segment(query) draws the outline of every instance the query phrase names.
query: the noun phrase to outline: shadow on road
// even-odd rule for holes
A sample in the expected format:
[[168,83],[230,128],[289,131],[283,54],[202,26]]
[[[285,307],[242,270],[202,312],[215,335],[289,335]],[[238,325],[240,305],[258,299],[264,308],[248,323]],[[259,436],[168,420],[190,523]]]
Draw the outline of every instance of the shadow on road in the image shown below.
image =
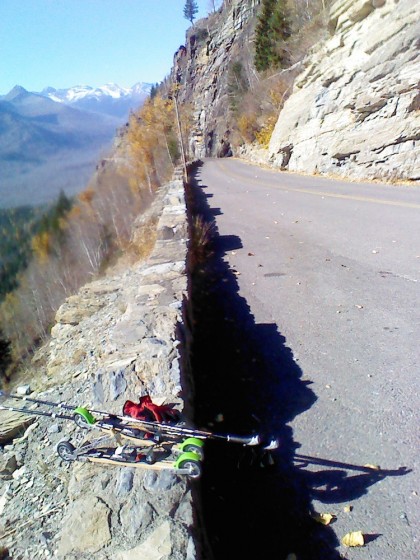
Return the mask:
[[[367,493],[369,487],[381,481],[387,477],[403,476],[412,471],[404,466],[397,469],[381,469],[378,467],[356,465],[304,455],[296,453],[294,457],[295,464],[301,468],[304,468],[310,465],[318,465],[331,468],[317,471],[303,471],[303,477],[312,497],[323,503],[339,503],[352,501]],[[350,471],[357,471],[362,474],[350,475]]]
[[[308,382],[302,379],[302,373],[276,324],[256,324],[250,308],[239,292],[236,272],[225,260],[226,253],[242,248],[241,239],[235,235],[220,235],[217,230],[217,218],[223,209],[212,206],[213,197],[200,182],[200,168],[197,168],[187,192],[189,214],[202,217],[205,223],[215,223],[208,252],[198,251],[207,257],[190,268],[190,299],[193,323],[193,340],[191,360],[195,390],[195,422],[197,426],[217,432],[244,435],[259,432],[268,442],[273,436],[279,440],[279,448],[274,451],[210,441],[206,443],[204,470],[200,486],[203,521],[211,547],[213,560],[271,558],[285,559],[294,552],[299,560],[339,560],[338,541],[332,528],[316,522],[312,517],[312,500],[328,503],[350,502],[367,493],[370,486],[389,476],[401,476],[411,472],[404,467],[396,470],[383,470],[300,454],[289,424],[296,416],[308,410],[317,399]],[[376,535],[365,535],[365,543],[380,537]]]
[[[236,275],[224,260],[225,253],[242,247],[240,237],[219,235],[216,226],[207,259],[191,269],[190,294],[193,317],[193,342],[191,360],[195,389],[195,422],[197,426],[219,432],[243,435],[254,432],[262,433],[268,441],[274,434],[281,446],[274,452],[227,443],[207,442],[203,476],[200,488],[204,522],[214,559],[239,558],[243,560],[266,557],[284,559],[293,552],[301,560],[338,559],[336,538],[331,528],[322,526],[311,519],[311,496],[302,470],[296,466],[294,460],[297,447],[288,423],[297,415],[310,408],[317,398],[302,378],[302,373],[276,324],[257,324],[245,299],[240,296]],[[198,184],[199,168],[188,190],[189,214],[204,216],[205,221],[212,222],[222,209],[210,207],[211,197],[205,194],[206,187]]]

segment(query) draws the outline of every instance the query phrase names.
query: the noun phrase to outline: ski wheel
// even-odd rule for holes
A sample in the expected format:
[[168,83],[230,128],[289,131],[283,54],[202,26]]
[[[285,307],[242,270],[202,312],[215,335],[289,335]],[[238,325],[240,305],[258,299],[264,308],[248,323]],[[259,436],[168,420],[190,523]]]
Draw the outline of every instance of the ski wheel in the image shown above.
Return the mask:
[[197,455],[201,461],[204,457],[204,440],[194,437],[189,437],[182,442],[179,446],[179,450],[184,453],[192,452]]
[[201,459],[205,458],[204,457],[204,451],[202,447],[197,445],[193,443],[188,443],[182,447],[182,451],[185,452],[192,452],[196,454]]
[[66,442],[60,442],[57,446],[57,452],[61,459],[65,461],[74,461],[76,458],[74,454],[75,448],[70,442],[64,441]]
[[81,414],[77,413],[75,414],[74,415],[74,420],[78,427],[85,429],[89,426],[85,419]]
[[89,427],[93,424],[95,423],[95,419],[92,415],[87,409],[80,407],[75,409],[73,416],[75,423],[81,428],[85,429]]
[[189,471],[187,475],[188,476],[193,479],[198,479],[201,475],[202,470],[200,462],[195,460],[189,459],[186,460],[179,463],[179,468],[183,469],[187,469]]
[[188,469],[188,476],[191,478],[200,478],[201,474],[201,466],[199,462],[197,461],[192,461],[190,458],[188,461],[184,461],[184,462],[180,464],[182,469]]

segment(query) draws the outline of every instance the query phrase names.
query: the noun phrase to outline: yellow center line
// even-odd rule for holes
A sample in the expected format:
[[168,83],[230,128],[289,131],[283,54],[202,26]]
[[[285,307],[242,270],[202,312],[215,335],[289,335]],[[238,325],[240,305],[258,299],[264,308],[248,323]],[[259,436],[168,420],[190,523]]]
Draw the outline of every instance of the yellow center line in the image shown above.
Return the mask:
[[384,200],[371,197],[333,193],[302,188],[286,186],[271,183],[264,181],[264,178],[260,177],[257,179],[244,177],[233,172],[220,162],[219,166],[228,176],[249,184],[254,184],[258,181],[259,186],[272,187],[280,189],[323,197],[343,199],[356,201],[367,202],[386,205],[411,208],[420,209],[420,204],[414,203],[394,201],[384,199]]
[[[319,196],[333,198],[346,199],[350,200],[368,202],[387,205],[396,206],[415,208],[420,209],[420,204],[387,200],[383,200],[370,197],[361,196],[353,195],[349,195],[334,193],[329,193],[321,191],[314,191],[307,189],[290,187],[286,187],[288,190],[292,190],[298,192]],[[285,187],[279,186],[284,190]]]

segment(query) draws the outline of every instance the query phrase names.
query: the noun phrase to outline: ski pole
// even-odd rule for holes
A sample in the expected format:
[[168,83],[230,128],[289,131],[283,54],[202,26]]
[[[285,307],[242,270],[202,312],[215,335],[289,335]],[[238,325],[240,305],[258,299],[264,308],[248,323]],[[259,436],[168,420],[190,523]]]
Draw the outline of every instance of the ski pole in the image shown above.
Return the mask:
[[69,420],[73,420],[73,416],[72,416],[50,412],[34,410],[24,408],[12,407],[0,405],[0,410],[4,410],[9,411],[25,413],[29,415],[45,416],[53,418],[57,418]]

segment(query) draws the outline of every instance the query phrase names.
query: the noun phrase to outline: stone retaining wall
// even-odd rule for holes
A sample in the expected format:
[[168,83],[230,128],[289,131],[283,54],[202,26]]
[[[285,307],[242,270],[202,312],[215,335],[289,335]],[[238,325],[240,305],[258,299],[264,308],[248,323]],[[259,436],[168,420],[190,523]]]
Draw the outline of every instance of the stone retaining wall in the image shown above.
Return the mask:
[[[141,228],[145,220],[158,219],[156,245],[148,260],[113,272],[83,287],[78,294],[69,298],[58,311],[49,347],[41,353],[46,363],[44,372],[32,386],[39,398],[64,401],[120,414],[125,399],[137,400],[139,395],[150,394],[154,401],[175,403],[182,411],[184,400],[181,373],[181,342],[186,336],[183,315],[183,302],[187,292],[186,258],[187,252],[187,222],[183,182],[177,179],[161,188],[151,209],[141,217],[137,227]],[[23,530],[2,540],[14,557],[29,559],[52,556],[66,560],[80,560],[94,558],[98,560],[127,560],[138,558],[153,560],[195,560],[200,552],[191,493],[195,482],[167,471],[158,472],[132,468],[107,467],[91,463],[63,463],[56,454],[56,444],[63,439],[70,439],[74,444],[96,436],[93,432],[83,432],[73,422],[51,421],[40,417],[31,427],[30,437],[7,444],[1,456],[4,476],[0,480],[0,497],[3,531],[23,525]]]

